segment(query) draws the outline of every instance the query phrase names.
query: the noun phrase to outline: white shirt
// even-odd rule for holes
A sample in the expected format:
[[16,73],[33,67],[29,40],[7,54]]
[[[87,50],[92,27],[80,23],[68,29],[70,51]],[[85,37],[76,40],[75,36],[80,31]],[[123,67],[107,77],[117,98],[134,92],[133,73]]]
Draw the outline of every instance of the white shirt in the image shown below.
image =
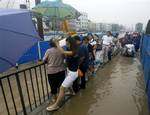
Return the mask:
[[93,40],[93,39],[89,42],[92,46],[96,45],[96,41]]
[[113,43],[113,37],[111,36],[104,35],[102,38],[104,46],[105,45],[111,45],[109,44]]

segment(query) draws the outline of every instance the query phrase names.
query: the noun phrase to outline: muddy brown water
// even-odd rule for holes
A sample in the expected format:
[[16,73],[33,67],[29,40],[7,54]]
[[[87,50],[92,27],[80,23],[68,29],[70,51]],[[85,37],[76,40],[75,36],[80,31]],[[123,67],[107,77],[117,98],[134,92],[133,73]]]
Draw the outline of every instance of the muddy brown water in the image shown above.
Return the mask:
[[145,93],[145,89],[144,80],[142,73],[140,64],[137,58],[131,58],[118,56],[114,58],[112,62],[108,63],[104,68],[99,70],[97,73],[97,77],[93,78],[91,78],[87,85],[86,89],[79,92],[76,96],[72,97],[69,101],[65,103],[63,107],[62,107],[56,112],[54,112],[54,115],[149,115],[149,113],[147,101],[147,97]]

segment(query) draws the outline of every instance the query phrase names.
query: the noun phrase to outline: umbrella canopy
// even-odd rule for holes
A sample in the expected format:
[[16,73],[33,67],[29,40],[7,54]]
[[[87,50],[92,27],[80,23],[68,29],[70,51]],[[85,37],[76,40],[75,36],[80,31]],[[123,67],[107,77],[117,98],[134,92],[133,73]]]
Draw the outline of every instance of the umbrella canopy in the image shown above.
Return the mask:
[[62,2],[61,0],[57,0],[55,1],[45,1],[39,4],[33,8],[33,12],[34,11],[43,15],[44,16],[50,17],[51,18],[56,17],[58,19],[63,19],[61,20],[68,19],[74,19],[79,17],[80,15],[80,14],[76,9],[71,6],[67,4],[62,3]]
[[35,29],[32,22],[32,18],[29,11],[25,10],[4,9],[3,9],[0,9],[0,72],[2,72],[13,66],[15,66],[17,62],[22,56],[25,53],[35,44],[38,42],[38,38],[39,38],[38,34]]

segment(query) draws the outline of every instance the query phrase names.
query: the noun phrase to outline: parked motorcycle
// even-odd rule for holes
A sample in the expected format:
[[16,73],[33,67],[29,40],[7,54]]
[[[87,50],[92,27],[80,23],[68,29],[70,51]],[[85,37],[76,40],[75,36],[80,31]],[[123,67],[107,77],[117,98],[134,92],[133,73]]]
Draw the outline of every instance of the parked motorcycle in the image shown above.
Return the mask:
[[127,56],[134,57],[135,55],[135,48],[134,44],[126,44],[122,49],[121,55],[122,54],[123,56]]

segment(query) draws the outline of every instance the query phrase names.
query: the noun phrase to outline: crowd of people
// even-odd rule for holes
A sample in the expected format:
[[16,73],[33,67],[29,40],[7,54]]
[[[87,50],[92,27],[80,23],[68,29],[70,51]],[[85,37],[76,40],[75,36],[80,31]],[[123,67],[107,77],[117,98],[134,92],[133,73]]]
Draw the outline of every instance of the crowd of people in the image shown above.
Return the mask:
[[[53,111],[59,109],[59,106],[64,97],[66,93],[66,89],[70,89],[68,90],[70,94],[74,95],[81,89],[86,89],[86,84],[89,75],[92,76],[96,76],[96,72],[98,68],[104,66],[102,65],[110,61],[111,61],[112,51],[113,53],[116,46],[117,48],[118,38],[117,40],[118,35],[114,36],[112,35],[110,31],[108,31],[106,35],[105,35],[101,38],[100,39],[98,35],[89,33],[85,36],[80,36],[76,35],[67,37],[66,40],[66,48],[62,48],[59,44],[59,38],[51,39],[50,42],[50,46],[53,48],[48,49],[45,54],[43,58],[43,62],[47,63],[47,66],[48,79],[51,89],[52,100],[51,98],[52,103],[53,104],[47,107],[47,111]],[[80,76],[79,73],[83,73]]]

